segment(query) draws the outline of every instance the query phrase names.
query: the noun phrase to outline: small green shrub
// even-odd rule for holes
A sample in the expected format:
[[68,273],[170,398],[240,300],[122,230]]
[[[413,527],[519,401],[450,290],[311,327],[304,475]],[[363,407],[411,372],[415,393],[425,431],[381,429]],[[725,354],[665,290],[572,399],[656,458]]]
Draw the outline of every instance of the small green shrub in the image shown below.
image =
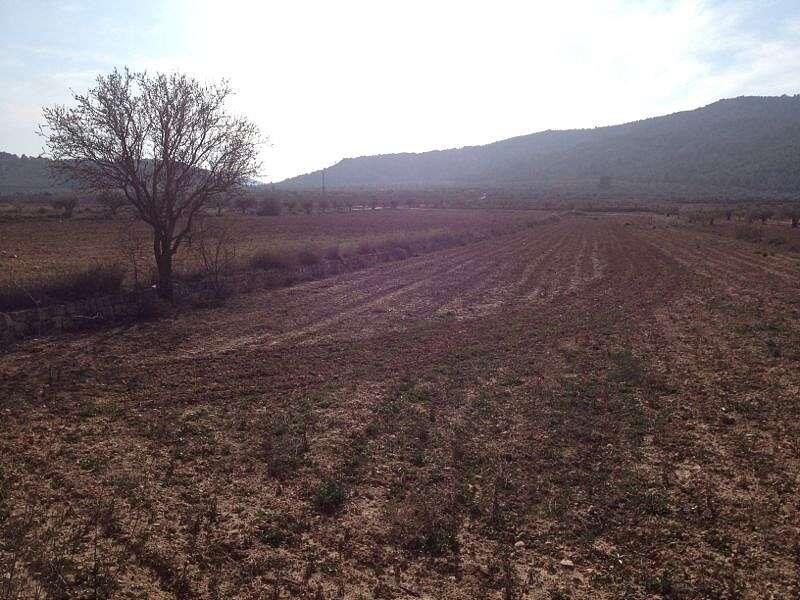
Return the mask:
[[346,495],[344,487],[337,479],[327,478],[317,484],[314,490],[314,503],[318,510],[324,514],[331,515],[337,512],[341,507],[346,499]]

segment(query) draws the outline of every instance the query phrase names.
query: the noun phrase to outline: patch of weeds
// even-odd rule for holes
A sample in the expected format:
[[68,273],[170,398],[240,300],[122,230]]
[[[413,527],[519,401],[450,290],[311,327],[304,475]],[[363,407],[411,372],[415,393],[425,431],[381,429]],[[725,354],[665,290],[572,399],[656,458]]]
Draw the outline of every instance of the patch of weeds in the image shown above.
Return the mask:
[[8,501],[11,495],[11,483],[0,465],[0,524],[8,515],[8,509],[7,507]]
[[676,582],[670,570],[665,570],[654,576],[647,577],[644,582],[644,587],[647,592],[658,594],[665,599],[676,600],[680,597],[680,589]]
[[405,382],[400,384],[391,392],[382,398],[376,409],[378,419],[386,425],[398,418],[405,410],[413,405],[418,405],[428,403],[430,398],[427,392],[419,386],[410,382]]
[[249,263],[251,268],[261,270],[284,269],[290,269],[295,265],[294,258],[287,252],[279,252],[272,250],[260,250],[250,258]]
[[644,513],[653,516],[664,516],[668,515],[670,511],[669,504],[669,497],[664,489],[648,489],[638,496],[637,501],[639,507]]
[[472,519],[476,519],[480,517],[482,513],[480,504],[477,497],[474,486],[470,484],[464,483],[459,488],[459,490],[456,496],[456,501],[467,510],[469,515]]
[[261,542],[274,548],[276,548],[290,544],[293,540],[302,530],[302,525],[290,515],[279,511],[259,512],[260,523],[255,533],[257,539]]
[[574,375],[562,375],[560,382],[563,393],[556,396],[554,405],[567,414],[575,414],[578,410],[586,416],[597,413],[601,408],[601,404],[600,399],[602,395],[602,389],[599,383],[593,379],[583,380]]
[[97,472],[101,470],[105,465],[105,461],[97,457],[90,456],[86,456],[78,459],[77,463],[80,468],[86,471],[93,472]]
[[414,466],[418,467],[422,467],[425,463],[425,455],[423,451],[419,449],[414,449],[411,454],[410,461]]
[[490,416],[492,413],[492,398],[489,392],[485,388],[481,388],[477,392],[472,402],[472,409],[477,415],[485,418]]
[[99,413],[97,404],[92,400],[88,399],[81,403],[76,413],[79,418],[84,419],[88,419],[94,417]]
[[341,508],[346,499],[346,494],[345,489],[342,483],[336,479],[330,478],[326,478],[318,483],[315,487],[313,493],[314,506],[322,513],[328,515],[333,515]]
[[65,432],[61,437],[66,443],[71,444],[75,444],[80,441],[81,437],[81,433],[80,429],[74,429]]
[[631,352],[629,349],[623,349],[611,353],[610,357],[612,362],[611,377],[616,381],[636,385],[642,383],[645,377],[645,369],[642,360]]
[[498,381],[498,385],[505,387],[516,387],[522,385],[523,383],[522,379],[518,375],[514,374],[508,374],[501,377]]
[[726,556],[730,556],[732,551],[733,543],[733,539],[727,534],[718,530],[711,530],[705,535],[705,540],[709,545],[722,554]]
[[343,462],[345,473],[349,476],[354,475],[359,468],[367,462],[368,456],[367,452],[368,448],[368,439],[370,436],[369,426],[373,423],[369,423],[364,432],[356,434],[352,440]]
[[268,472],[271,476],[281,478],[286,477],[299,468],[305,461],[305,455],[309,448],[308,430],[311,417],[308,405],[303,403],[298,411],[286,410],[277,412],[269,415],[261,446],[267,465]]
[[428,392],[415,383],[405,382],[399,385],[396,391],[398,398],[403,402],[407,403],[420,404],[427,403],[430,399]]
[[309,397],[309,402],[314,405],[318,408],[323,409],[328,408],[334,405],[335,399],[333,395],[320,392],[321,393],[314,394]]
[[766,341],[767,353],[771,358],[777,358],[781,356],[781,349],[777,342],[771,338]]
[[310,266],[319,263],[322,259],[319,253],[310,247],[306,247],[298,251],[297,256],[297,260],[301,266]]
[[540,455],[543,461],[547,463],[554,463],[559,464],[563,462],[564,454],[564,449],[553,440],[550,440],[549,443],[545,443],[541,449]]
[[631,405],[630,413],[627,418],[628,424],[627,434],[630,442],[636,449],[642,445],[644,437],[648,432],[650,428],[650,422],[644,412],[643,408],[636,403]]
[[449,552],[457,553],[459,545],[458,538],[460,523],[458,512],[453,504],[436,492],[424,495],[418,492],[414,494],[409,494],[394,515],[392,531],[402,547],[411,552],[428,554],[434,556],[441,556]]

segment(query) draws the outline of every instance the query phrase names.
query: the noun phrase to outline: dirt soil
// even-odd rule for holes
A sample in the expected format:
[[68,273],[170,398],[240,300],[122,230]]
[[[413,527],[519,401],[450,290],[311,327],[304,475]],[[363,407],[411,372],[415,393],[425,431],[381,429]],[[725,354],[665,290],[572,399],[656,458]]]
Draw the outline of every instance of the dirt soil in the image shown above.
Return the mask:
[[231,598],[797,598],[800,593],[800,261],[795,254],[766,255],[748,243],[675,227],[651,217],[566,217],[523,232],[303,285],[235,298],[228,305],[110,330],[27,341],[0,358],[0,588],[6,597]]

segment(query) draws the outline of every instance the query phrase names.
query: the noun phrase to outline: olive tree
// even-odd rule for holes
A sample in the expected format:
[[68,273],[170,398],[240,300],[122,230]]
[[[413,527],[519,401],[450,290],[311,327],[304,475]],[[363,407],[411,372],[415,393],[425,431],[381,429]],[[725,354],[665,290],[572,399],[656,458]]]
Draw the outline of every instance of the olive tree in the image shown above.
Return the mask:
[[226,110],[226,102],[232,92],[227,82],[205,85],[186,75],[134,73],[126,69],[97,77],[95,87],[85,94],[73,94],[74,106],[59,105],[43,109],[45,123],[41,128],[50,156],[64,175],[94,191],[119,189],[136,215],[152,228],[154,257],[158,273],[157,289],[161,298],[173,298],[173,258],[181,246],[190,240],[194,222],[203,209],[252,179],[258,172],[257,153],[259,133],[255,124],[243,117],[231,116]]

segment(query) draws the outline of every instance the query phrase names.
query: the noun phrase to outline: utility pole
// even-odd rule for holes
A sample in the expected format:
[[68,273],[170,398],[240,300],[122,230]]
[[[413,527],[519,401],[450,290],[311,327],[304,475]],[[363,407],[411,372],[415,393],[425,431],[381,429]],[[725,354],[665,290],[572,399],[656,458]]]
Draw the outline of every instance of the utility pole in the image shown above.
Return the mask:
[[325,178],[326,170],[325,167],[322,171],[322,192],[323,198],[325,195]]

